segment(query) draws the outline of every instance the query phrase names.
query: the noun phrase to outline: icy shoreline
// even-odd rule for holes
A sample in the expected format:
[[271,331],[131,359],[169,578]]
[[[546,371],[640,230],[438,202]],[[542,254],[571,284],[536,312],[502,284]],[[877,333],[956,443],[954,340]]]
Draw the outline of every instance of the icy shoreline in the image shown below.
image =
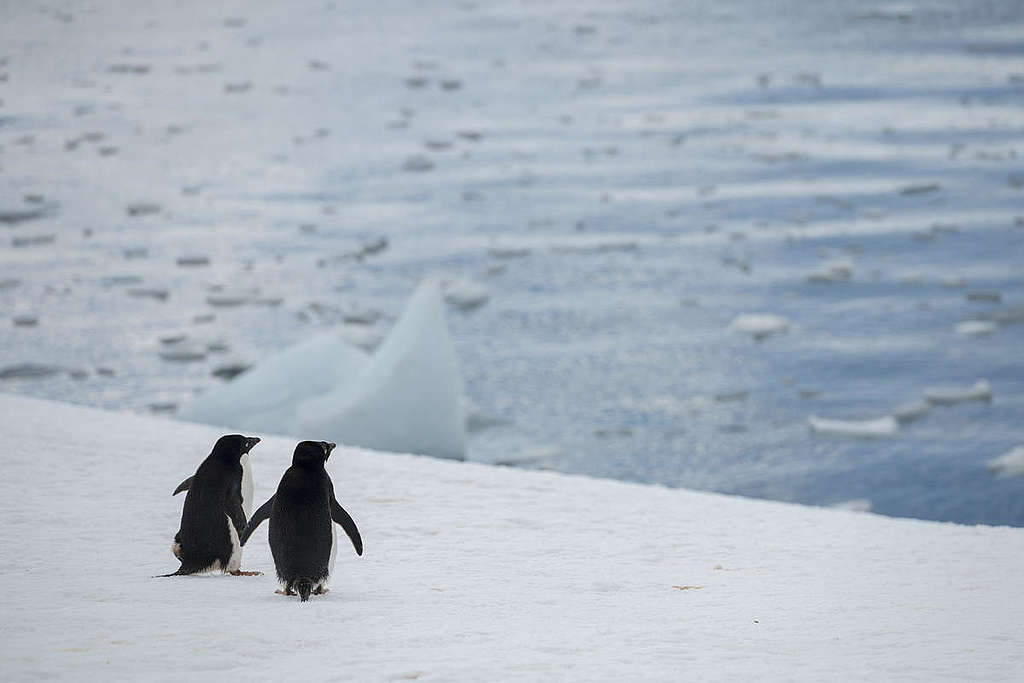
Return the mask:
[[[1019,630],[1024,604],[1009,598],[1024,591],[1018,560],[1024,555],[1024,530],[921,522],[545,472],[536,472],[339,447],[329,465],[339,497],[357,520],[366,542],[365,557],[340,556],[330,594],[305,606],[276,595],[265,530],[247,544],[243,566],[269,573],[259,577],[149,578],[174,564],[168,548],[182,504],[170,495],[176,482],[193,469],[219,432],[214,428],[0,394],[0,444],[6,476],[0,480],[3,599],[0,655],[11,681],[47,676],[66,679],[165,680],[213,676],[276,681],[297,671],[330,680],[575,680],[784,679],[1011,679],[1024,663]],[[268,496],[287,462],[293,440],[268,436],[252,454],[257,500]]]

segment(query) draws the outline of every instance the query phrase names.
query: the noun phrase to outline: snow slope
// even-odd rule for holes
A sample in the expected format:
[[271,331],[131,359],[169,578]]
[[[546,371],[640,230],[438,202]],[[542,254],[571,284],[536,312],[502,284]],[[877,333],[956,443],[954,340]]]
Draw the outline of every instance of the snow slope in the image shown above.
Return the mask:
[[[299,671],[312,680],[818,680],[1014,680],[1024,666],[1020,624],[1024,619],[1023,530],[939,524],[564,475],[339,448],[329,462],[338,495],[362,529],[366,555],[340,552],[331,594],[304,604],[274,594],[273,576],[156,579],[149,576],[176,567],[168,548],[182,505],[170,492],[197,465],[219,433],[212,428],[0,394],[0,448],[5,476],[0,479],[0,579],[0,655],[6,680],[280,680]],[[270,437],[252,451],[258,501],[269,495],[290,458],[293,440]],[[264,526],[248,544],[242,567],[272,572]]]

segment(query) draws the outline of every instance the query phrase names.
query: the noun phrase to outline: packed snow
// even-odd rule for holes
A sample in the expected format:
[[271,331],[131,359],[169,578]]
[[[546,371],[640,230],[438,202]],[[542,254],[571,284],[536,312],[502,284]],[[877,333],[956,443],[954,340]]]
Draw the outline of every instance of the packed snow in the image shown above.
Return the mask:
[[[177,566],[169,548],[183,505],[170,491],[202,461],[221,431],[208,427],[0,394],[0,445],[6,474],[0,481],[0,544],[3,548],[0,656],[6,680],[283,680],[297,677],[338,681],[623,680],[661,681],[700,680],[1017,680],[1024,663],[1024,602],[1012,598],[1024,592],[1024,530],[925,522],[550,473],[528,471],[339,447],[327,463],[338,497],[359,526],[366,547],[362,558],[341,546],[328,593],[304,603],[277,594],[265,524],[245,545],[241,567],[264,575],[150,578]],[[296,440],[263,435],[251,455],[257,502],[267,499],[289,462]]]

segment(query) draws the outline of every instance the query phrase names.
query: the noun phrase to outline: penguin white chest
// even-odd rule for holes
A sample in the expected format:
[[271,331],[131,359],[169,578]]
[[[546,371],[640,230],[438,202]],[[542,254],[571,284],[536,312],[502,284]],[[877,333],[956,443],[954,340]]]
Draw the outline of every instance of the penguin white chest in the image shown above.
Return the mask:
[[242,467],[241,493],[242,501],[242,508],[247,522],[251,516],[254,493],[254,485],[249,458],[249,454],[245,453],[240,458],[240,463]]
[[228,532],[232,548],[230,556],[227,565],[224,569],[225,572],[232,572],[240,570],[242,551],[239,536],[236,528],[229,515],[225,514],[227,522]]

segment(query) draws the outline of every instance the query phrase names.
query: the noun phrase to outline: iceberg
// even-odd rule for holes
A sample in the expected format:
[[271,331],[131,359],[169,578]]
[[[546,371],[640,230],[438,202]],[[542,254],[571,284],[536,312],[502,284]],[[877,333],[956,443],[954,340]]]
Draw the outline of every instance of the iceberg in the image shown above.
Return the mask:
[[436,282],[426,281],[415,292],[395,326],[367,366],[350,381],[299,405],[297,411],[299,432],[312,438],[335,440],[342,443],[390,451],[407,452],[457,459],[464,459],[466,434],[463,401],[463,384],[455,349],[448,331],[444,299]]
[[232,381],[208,390],[194,399],[179,411],[178,417],[185,420],[229,427],[256,432],[298,435],[297,405],[313,396],[322,395],[350,381],[370,364],[370,355],[345,341],[342,330],[330,330],[313,336],[267,357]]

